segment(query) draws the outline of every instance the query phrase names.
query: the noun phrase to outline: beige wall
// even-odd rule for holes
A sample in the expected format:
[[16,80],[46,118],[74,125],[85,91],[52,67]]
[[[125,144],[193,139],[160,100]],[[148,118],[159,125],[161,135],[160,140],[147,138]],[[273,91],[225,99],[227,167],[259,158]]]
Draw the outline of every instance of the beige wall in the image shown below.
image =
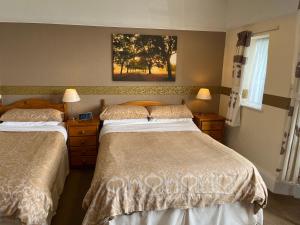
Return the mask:
[[[135,29],[58,25],[34,24],[0,23],[0,73],[2,77],[2,85],[41,86],[175,86],[217,86],[221,85],[222,65],[224,52],[225,32],[211,32],[164,30]],[[178,49],[176,82],[112,82],[111,59],[111,34],[116,32],[129,33],[178,35]],[[195,96],[92,96],[82,96],[81,111],[88,109],[95,110],[101,97],[105,97],[108,103],[137,99],[150,99],[154,98],[168,101],[176,99],[179,104],[181,97],[190,98]],[[219,97],[217,94],[209,104],[198,101],[191,102],[195,111],[218,111]],[[4,98],[6,103],[25,97],[11,95]]]
[[[0,92],[1,98],[0,102],[2,102],[2,94],[1,96],[2,92],[2,75],[0,72]],[[1,59],[0,58],[0,60],[1,60]]]
[[[298,11],[298,39],[297,37],[298,43],[298,62],[300,59],[300,8]],[[300,2],[299,5],[300,7]]]
[[[286,110],[264,105],[262,109],[263,110],[259,111],[243,107],[241,114],[241,126],[237,128],[228,128],[226,133],[228,145],[245,156],[260,168],[262,172],[276,178],[276,169],[280,163],[280,150],[283,131],[287,114]],[[247,29],[256,32],[267,30],[279,26],[279,30],[270,33],[270,38],[269,55],[265,88],[265,93],[285,97],[289,97],[290,85],[295,63],[296,35],[296,15],[292,15],[283,17],[241,28],[227,32],[222,81],[223,86],[231,87],[232,59],[233,59],[235,44],[237,40],[236,36],[237,32]],[[226,116],[227,108],[228,96],[222,96],[220,102],[220,106],[219,110],[222,115]]]

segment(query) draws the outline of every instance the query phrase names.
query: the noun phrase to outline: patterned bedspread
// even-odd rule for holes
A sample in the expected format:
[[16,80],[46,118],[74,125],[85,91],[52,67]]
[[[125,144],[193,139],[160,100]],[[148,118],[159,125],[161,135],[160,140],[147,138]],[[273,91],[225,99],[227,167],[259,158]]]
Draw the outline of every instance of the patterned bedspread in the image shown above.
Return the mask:
[[6,216],[14,216],[20,219],[24,224],[31,225],[42,225],[47,224],[47,218],[52,209],[53,205],[51,194],[51,190],[62,158],[66,149],[66,145],[64,137],[61,133],[57,132],[0,132],[0,214]]
[[90,188],[83,202],[84,208],[88,209],[83,225],[97,225],[104,224],[110,219],[117,215],[128,214],[139,211],[162,210],[170,208],[184,208],[203,207],[226,203],[233,203],[239,201],[243,201],[254,204],[259,207],[265,207],[267,199],[267,189],[260,175],[254,165],[242,156],[208,136],[198,131],[180,131],[176,132],[134,132],[108,133],[102,136],[95,174]]

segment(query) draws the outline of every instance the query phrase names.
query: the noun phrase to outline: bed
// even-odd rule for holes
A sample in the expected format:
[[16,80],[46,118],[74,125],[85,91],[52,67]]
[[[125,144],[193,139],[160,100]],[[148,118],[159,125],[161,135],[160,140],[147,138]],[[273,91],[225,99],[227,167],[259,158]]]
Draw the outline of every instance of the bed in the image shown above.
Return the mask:
[[[50,225],[52,218],[56,211],[59,199],[63,189],[66,178],[69,172],[68,154],[66,145],[67,133],[63,122],[3,122],[0,126],[0,225],[18,225],[22,224],[31,225]],[[30,109],[34,110],[41,109],[53,109],[65,113],[65,108],[64,104],[53,104],[45,100],[33,99],[29,99],[16,102],[10,105],[0,107],[0,115],[14,109]]]
[[[263,225],[263,209],[267,202],[267,189],[259,173],[253,164],[239,154],[203,133],[197,128],[191,119],[174,119],[150,120],[136,119],[138,120],[104,121],[100,136],[100,145],[95,172],[91,185],[83,201],[83,208],[88,209],[82,225],[199,225]],[[160,105],[160,102],[131,102],[127,105]]]

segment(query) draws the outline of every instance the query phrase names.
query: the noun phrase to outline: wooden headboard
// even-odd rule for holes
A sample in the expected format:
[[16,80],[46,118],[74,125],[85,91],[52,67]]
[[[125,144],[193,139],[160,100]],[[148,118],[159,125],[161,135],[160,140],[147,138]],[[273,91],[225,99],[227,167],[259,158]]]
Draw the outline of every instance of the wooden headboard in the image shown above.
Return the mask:
[[0,106],[0,115],[9,110],[14,108],[31,109],[40,109],[49,108],[56,109],[62,112],[64,112],[66,118],[67,111],[66,104],[62,103],[51,103],[50,101],[41,99],[26,99],[24,100],[20,100],[8,105],[4,105]]
[[119,105],[129,105],[144,106],[156,106],[165,105],[164,103],[157,101],[128,101],[130,102],[126,102]]

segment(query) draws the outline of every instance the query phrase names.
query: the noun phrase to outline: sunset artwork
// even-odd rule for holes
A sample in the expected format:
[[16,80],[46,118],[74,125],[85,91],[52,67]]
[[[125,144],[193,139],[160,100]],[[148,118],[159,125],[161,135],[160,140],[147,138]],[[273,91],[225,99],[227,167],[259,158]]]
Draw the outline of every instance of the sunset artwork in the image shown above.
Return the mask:
[[175,80],[177,49],[177,36],[155,35],[125,34],[112,34],[112,70],[113,72],[112,77],[113,81],[175,81]]

